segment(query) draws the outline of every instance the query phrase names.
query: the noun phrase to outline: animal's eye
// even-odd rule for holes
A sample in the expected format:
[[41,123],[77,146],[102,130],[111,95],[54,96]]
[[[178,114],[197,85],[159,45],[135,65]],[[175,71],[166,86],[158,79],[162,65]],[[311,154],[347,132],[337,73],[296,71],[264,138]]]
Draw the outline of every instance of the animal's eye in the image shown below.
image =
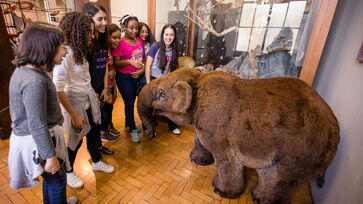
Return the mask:
[[165,90],[161,89],[159,92],[159,97],[165,99],[166,97],[166,95]]

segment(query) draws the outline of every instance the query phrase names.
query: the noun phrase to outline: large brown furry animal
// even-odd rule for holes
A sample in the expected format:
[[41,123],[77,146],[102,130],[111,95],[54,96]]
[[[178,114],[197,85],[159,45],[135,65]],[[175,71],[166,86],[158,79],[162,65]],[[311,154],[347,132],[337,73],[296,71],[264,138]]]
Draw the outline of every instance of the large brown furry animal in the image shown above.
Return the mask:
[[180,125],[193,125],[196,130],[195,146],[190,155],[191,160],[198,164],[205,165],[210,164],[216,161],[217,173],[213,183],[216,192],[223,197],[232,198],[238,197],[246,188],[244,178],[244,166],[255,168],[259,178],[259,184],[251,193],[256,203],[289,203],[293,192],[297,186],[312,179],[324,171],[334,158],[339,141],[339,128],[338,123],[332,111],[326,103],[312,87],[297,78],[285,77],[247,80],[236,77],[221,71],[213,71],[206,73],[202,73],[196,70],[187,68],[181,68],[163,77],[152,81],[143,88],[138,99],[138,111],[143,123],[148,128],[148,137],[153,138],[155,130],[155,123],[152,116],[153,109],[160,114],[169,118]]

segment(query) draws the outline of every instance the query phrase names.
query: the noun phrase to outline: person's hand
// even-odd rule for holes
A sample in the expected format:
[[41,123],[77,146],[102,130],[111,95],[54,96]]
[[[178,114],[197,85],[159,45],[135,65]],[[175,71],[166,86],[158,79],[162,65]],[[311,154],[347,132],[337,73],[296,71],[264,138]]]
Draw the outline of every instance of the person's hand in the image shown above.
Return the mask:
[[145,65],[143,63],[137,60],[131,60],[129,61],[130,65],[131,65],[137,68],[141,68]]
[[72,117],[72,124],[74,128],[78,130],[82,130],[83,128],[84,123],[86,123],[86,120],[82,118],[79,114],[76,114],[76,115]]
[[54,174],[60,170],[60,166],[59,162],[57,158],[57,155],[56,155],[52,157],[47,159],[46,160],[44,167],[44,171],[53,175]]
[[108,96],[108,92],[107,94],[108,90],[109,89],[103,89],[103,90],[100,97],[99,98],[104,101],[105,101]]
[[139,78],[143,73],[143,72],[142,68],[141,70],[138,70],[132,73],[131,72],[131,77],[135,78]]
[[110,79],[114,77],[116,72],[115,69],[113,69],[109,71],[108,74],[108,79]]

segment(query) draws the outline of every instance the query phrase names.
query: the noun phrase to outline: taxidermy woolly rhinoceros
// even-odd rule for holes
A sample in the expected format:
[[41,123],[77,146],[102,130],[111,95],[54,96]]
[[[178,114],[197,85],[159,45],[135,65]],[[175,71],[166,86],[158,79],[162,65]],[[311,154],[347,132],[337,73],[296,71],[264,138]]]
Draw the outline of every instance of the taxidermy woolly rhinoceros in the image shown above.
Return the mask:
[[259,184],[251,193],[254,200],[258,203],[289,203],[293,192],[297,186],[310,180],[322,173],[332,161],[335,155],[339,141],[339,128],[338,123],[331,109],[315,90],[304,82],[296,78],[287,77],[247,80],[236,77],[222,71],[213,71],[206,73],[202,73],[196,70],[187,68],[181,68],[163,77],[152,81],[143,88],[139,96],[137,107],[139,115],[143,123],[147,128],[150,140],[155,134],[155,122],[152,115],[154,109],[159,114],[167,117],[179,125],[194,125],[196,132],[195,145],[189,157],[197,164],[206,165],[216,161],[217,173],[214,179],[213,184],[215,191],[223,197],[232,198],[238,197],[245,190],[244,171],[244,166],[256,169],[259,179]]

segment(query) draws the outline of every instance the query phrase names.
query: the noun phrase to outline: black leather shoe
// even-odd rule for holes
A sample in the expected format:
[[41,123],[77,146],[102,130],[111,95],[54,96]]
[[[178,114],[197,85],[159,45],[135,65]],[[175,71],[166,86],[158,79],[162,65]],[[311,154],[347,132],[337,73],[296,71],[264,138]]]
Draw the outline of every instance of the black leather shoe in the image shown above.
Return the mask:
[[99,150],[101,153],[109,155],[114,153],[111,149],[104,147],[106,146],[101,146],[99,149]]

